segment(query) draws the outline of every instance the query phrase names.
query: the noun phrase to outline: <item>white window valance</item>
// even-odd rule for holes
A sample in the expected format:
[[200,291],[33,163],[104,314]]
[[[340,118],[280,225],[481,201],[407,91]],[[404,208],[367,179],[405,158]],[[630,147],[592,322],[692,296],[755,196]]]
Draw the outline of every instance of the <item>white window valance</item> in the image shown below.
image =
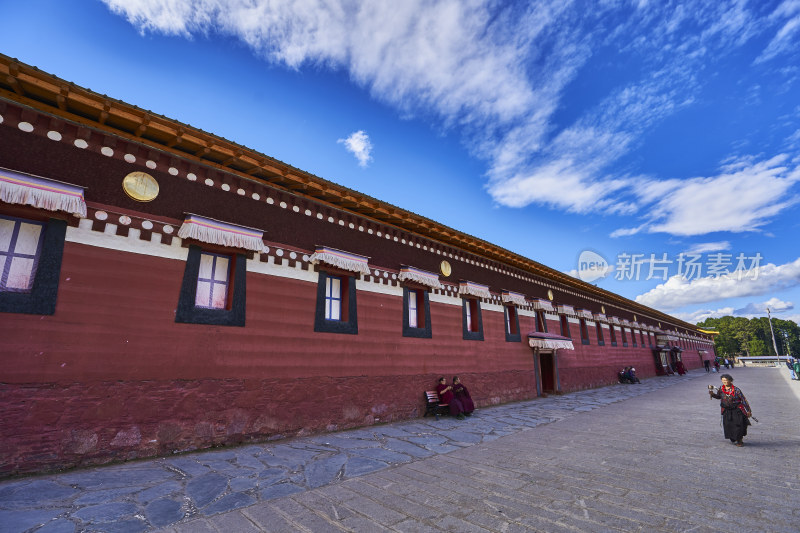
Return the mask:
[[532,300],[531,304],[533,308],[537,310],[541,310],[551,312],[555,312],[555,309],[550,301],[540,298]]
[[345,270],[360,273],[366,275],[370,274],[369,257],[347,252],[326,246],[316,246],[314,254],[312,254],[308,260],[314,264],[321,262]]
[[469,281],[459,281],[459,294],[466,295],[470,295],[478,297],[487,299],[491,298],[488,286],[476,283]]
[[439,279],[438,274],[411,266],[403,265],[402,264],[398,278],[401,282],[410,281],[418,283],[436,289],[442,289],[443,287]]
[[579,317],[587,319],[591,319],[594,317],[593,316],[592,312],[586,309],[578,309],[577,308],[576,313]]
[[541,332],[532,332],[528,334],[529,346],[533,348],[544,349],[565,349],[574,350],[574,346],[572,342],[569,338],[554,334]]
[[178,236],[182,239],[191,238],[202,242],[235,248],[240,248],[260,252],[264,249],[262,230],[241,226],[193,214],[187,214],[184,222],[178,232]]
[[520,306],[525,306],[529,304],[523,294],[510,291],[502,291],[501,298],[504,303],[511,303]]
[[16,172],[6,169],[0,168],[0,201],[12,204],[28,205],[51,211],[61,211],[77,215],[82,218],[86,218],[86,205],[84,197],[84,188],[77,186],[49,179]]
[[601,313],[595,313],[594,315],[594,319],[598,321],[608,322],[608,319],[606,315]]
[[573,306],[567,305],[557,305],[558,313],[568,315],[574,315],[576,314],[574,309]]
[[617,325],[621,324],[621,323],[618,317],[613,316],[609,318],[609,321],[614,324],[618,324]]

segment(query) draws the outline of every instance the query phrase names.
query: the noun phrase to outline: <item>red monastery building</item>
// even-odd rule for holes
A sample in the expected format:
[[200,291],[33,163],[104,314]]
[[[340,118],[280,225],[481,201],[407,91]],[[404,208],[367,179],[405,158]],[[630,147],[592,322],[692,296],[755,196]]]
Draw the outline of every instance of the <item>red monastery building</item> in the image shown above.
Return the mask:
[[49,470],[361,426],[423,416],[423,391],[433,388],[439,375],[463,377],[479,407],[614,383],[622,366],[634,365],[642,378],[663,373],[680,358],[692,369],[714,354],[711,338],[688,323],[576,279],[490,243],[305,172],[233,142],[70,83],[0,55],[0,432],[0,475]]

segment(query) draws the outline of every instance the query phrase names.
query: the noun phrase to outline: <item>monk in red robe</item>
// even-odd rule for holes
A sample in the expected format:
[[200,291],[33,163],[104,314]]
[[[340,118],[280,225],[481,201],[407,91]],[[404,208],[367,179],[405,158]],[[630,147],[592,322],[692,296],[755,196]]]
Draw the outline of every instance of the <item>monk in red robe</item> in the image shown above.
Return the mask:
[[464,410],[462,404],[455,396],[453,392],[453,387],[446,384],[446,380],[444,377],[440,377],[436,390],[439,396],[441,403],[448,404],[450,414],[460,419],[465,419]]
[[453,379],[453,383],[452,388],[455,398],[461,402],[464,414],[470,417],[475,408],[474,403],[466,387],[461,382],[459,377],[455,376]]

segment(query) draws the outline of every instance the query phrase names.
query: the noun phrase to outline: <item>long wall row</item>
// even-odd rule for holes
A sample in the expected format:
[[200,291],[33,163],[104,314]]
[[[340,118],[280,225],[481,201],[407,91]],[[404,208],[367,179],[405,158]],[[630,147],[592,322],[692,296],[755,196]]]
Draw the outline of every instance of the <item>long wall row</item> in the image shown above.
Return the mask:
[[[0,473],[7,475],[144,457],[241,442],[300,435],[422,416],[422,392],[433,387],[438,376],[460,376],[480,406],[534,398],[538,394],[533,352],[526,334],[542,329],[571,337],[575,350],[557,350],[558,390],[567,391],[613,383],[622,366],[634,365],[641,377],[655,375],[655,330],[674,327],[519,269],[264,184],[241,180],[233,175],[93,129],[9,103],[0,110],[0,167],[86,187],[87,214],[82,218],[0,201],[0,220],[34,220],[48,227],[65,226],[51,313],[22,312],[6,305],[0,316],[0,433]],[[264,251],[239,254],[243,263],[242,323],[237,326],[190,323],[177,320],[192,250],[204,244],[175,236],[187,212],[264,230]],[[334,333],[317,330],[322,267],[310,261],[316,245],[328,245],[369,258],[369,273],[354,276],[358,332]],[[442,288],[427,289],[429,333],[426,337],[404,336],[405,285],[399,278],[401,264],[437,272],[442,259],[452,263],[452,275],[441,277]],[[460,279],[490,286],[490,297],[478,298],[482,341],[465,334],[465,300],[459,292]],[[143,205],[121,192],[121,180],[132,171],[145,171],[159,180],[159,198]],[[616,325],[568,314],[537,311],[537,298],[546,299],[551,290],[556,302],[642,325]],[[698,366],[711,341],[683,331],[683,360],[689,368]],[[526,305],[511,306],[500,297],[504,289],[526,295]],[[509,336],[509,307],[520,323]]]

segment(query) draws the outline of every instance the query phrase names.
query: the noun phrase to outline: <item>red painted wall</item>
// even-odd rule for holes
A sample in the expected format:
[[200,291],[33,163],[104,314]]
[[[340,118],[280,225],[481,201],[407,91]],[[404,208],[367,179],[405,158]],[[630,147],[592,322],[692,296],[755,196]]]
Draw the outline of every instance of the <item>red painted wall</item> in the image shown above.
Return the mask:
[[[521,342],[505,342],[503,313],[483,311],[484,341],[464,341],[460,306],[431,303],[432,339],[402,338],[402,299],[361,290],[358,294],[358,336],[313,332],[316,284],[248,272],[246,328],[174,323],[185,262],[67,242],[64,251],[56,314],[49,316],[0,313],[0,475],[92,464],[252,440],[345,428],[419,416],[423,407],[422,392],[435,386],[436,377],[460,375],[479,406],[533,398],[536,394],[533,354],[524,334],[535,329],[533,317],[520,317]],[[0,166],[87,186],[87,202],[146,218],[180,220],[187,211],[266,230],[267,239],[304,251],[323,244],[370,256],[373,265],[394,270],[404,263],[435,271],[442,257],[465,256],[473,261],[453,261],[453,276],[541,298],[555,281],[509,267],[371,220],[255,183],[96,131],[79,133],[77,124],[57,123],[47,115],[29,118],[36,131],[28,134],[15,127],[24,110],[9,103],[0,126]],[[655,374],[650,348],[599,346],[590,327],[591,345],[582,345],[578,326],[573,324],[570,331],[576,349],[558,351],[558,370],[562,392],[613,383],[621,367],[633,364],[642,378]],[[145,205],[129,199],[120,189],[121,178],[132,170],[143,170],[147,158],[157,163],[150,171],[160,184],[160,195]],[[564,290],[569,304],[598,312],[598,302]],[[221,183],[260,194],[261,202],[221,189]],[[607,304],[609,314],[632,320],[632,312]],[[366,230],[352,231],[326,221],[330,216]],[[44,134],[50,127],[61,130],[63,142],[50,141]],[[682,359],[690,369],[701,364],[687,349]],[[90,141],[86,149],[77,149],[71,141],[79,134]],[[391,233],[393,239],[379,241],[368,231]],[[114,146],[114,158],[100,154],[103,145]],[[137,155],[135,166],[122,160],[124,152]],[[321,218],[304,215],[305,207],[325,215]],[[550,320],[547,331],[559,333],[559,324]],[[186,179],[187,171],[199,174],[196,183]],[[215,182],[213,188],[202,184],[207,176]],[[172,165],[179,171],[174,177],[165,170]],[[299,211],[278,207],[284,201]],[[105,224],[95,221],[96,232]]]
[[[0,451],[0,474],[11,474],[106,462],[253,440],[346,428],[420,416],[423,407],[422,391],[434,387],[437,376],[461,375],[479,406],[533,398],[536,394],[532,351],[524,334],[535,329],[533,317],[519,317],[523,342],[505,342],[503,313],[483,311],[484,341],[463,341],[461,307],[431,302],[432,339],[402,338],[402,301],[398,297],[358,291],[359,335],[347,335],[313,332],[316,284],[248,272],[247,319],[245,328],[174,323],[174,315],[184,268],[184,262],[67,242],[65,247],[57,308],[53,317],[3,313],[0,323],[4,367],[0,387],[2,447]],[[642,378],[656,374],[651,349],[616,346],[597,346],[596,329],[590,328],[590,345],[582,345],[578,324],[569,324],[575,350],[558,350],[558,368],[562,392],[614,383],[622,366],[634,365]],[[699,358],[686,351],[683,360],[690,369],[700,365]],[[549,332],[561,332],[557,321],[548,321]]]
[[358,291],[359,335],[345,335],[313,332],[316,284],[248,272],[247,321],[245,328],[174,323],[174,314],[184,267],[184,262],[66,242],[65,248],[56,314],[51,317],[4,313],[0,322],[4,364],[0,405],[4,413],[0,428],[4,437],[0,460],[4,474],[97,463],[281,435],[288,436],[420,416],[423,390],[434,388],[436,377],[460,375],[480,406],[535,397],[532,353],[524,343],[505,343],[502,314],[483,311],[485,342],[462,340],[460,307],[431,302],[433,339],[402,338],[402,300],[397,297]]

